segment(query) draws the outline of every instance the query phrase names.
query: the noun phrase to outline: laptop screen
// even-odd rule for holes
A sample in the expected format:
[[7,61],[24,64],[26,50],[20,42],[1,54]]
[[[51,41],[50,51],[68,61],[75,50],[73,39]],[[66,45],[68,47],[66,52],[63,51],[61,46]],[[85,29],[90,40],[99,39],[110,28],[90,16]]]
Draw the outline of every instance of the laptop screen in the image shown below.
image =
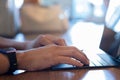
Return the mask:
[[120,30],[120,26],[117,25],[120,25],[120,0],[110,0],[108,8],[105,19],[105,22],[106,26],[110,28],[116,32],[119,32]]
[[110,0],[109,6],[107,11],[105,21],[105,25],[101,41],[100,46],[101,49],[106,52],[110,55],[116,58],[118,58],[120,54],[119,48],[120,44],[120,26],[117,25],[120,25],[120,3],[119,2],[120,0]]

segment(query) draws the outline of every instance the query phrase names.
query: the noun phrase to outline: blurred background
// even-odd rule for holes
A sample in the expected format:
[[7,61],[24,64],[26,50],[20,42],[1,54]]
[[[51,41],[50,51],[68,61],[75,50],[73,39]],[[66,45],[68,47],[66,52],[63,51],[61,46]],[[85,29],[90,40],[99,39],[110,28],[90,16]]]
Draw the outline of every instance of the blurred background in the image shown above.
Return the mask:
[[18,33],[31,34],[48,33],[63,33],[67,31],[70,26],[71,22],[72,24],[77,21],[82,21],[93,22],[97,24],[102,24],[104,23],[104,19],[106,12],[107,7],[109,0],[99,0],[99,3],[98,0],[0,0],[0,34],[1,36],[12,37],[16,37],[14,36]]
[[[42,34],[51,34],[64,37],[68,44],[72,42],[72,43],[76,44],[80,43],[78,41],[81,41],[81,46],[83,47],[87,47],[83,45],[87,44],[94,45],[94,44],[98,46],[100,42],[100,37],[98,37],[96,36],[101,36],[100,32],[101,33],[103,29],[103,25],[108,25],[104,23],[109,20],[109,17],[106,21],[106,13],[108,8],[109,2],[109,0],[0,0],[0,36],[9,37],[9,38],[13,38],[19,41],[28,40],[35,38],[37,35]],[[120,30],[120,26],[115,27],[115,31],[119,32]],[[119,1],[119,0],[114,1],[114,2],[113,7],[120,2]],[[88,36],[89,34],[91,38],[86,37],[84,36]],[[120,11],[120,9],[118,9],[118,14]],[[95,41],[99,41],[97,42],[95,44]],[[80,37],[80,38],[77,37],[81,36]],[[91,41],[93,42],[88,42]]]

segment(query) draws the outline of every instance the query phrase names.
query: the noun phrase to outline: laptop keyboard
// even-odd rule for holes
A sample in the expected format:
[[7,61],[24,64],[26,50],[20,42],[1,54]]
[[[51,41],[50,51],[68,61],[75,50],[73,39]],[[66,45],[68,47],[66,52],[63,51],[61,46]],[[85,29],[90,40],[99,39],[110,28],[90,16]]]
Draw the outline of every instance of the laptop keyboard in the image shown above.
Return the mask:
[[82,67],[77,67],[72,65],[66,64],[60,64],[52,67],[51,70],[60,70],[73,69],[87,68],[95,68],[104,67],[102,68],[107,67],[111,67],[115,66],[113,67],[117,66],[116,67],[120,66],[120,62],[117,62],[108,55],[106,54],[96,54],[98,55],[95,54],[91,55],[91,53],[88,57],[90,60],[90,65],[86,65]]
[[90,66],[115,66],[116,64],[116,66],[120,65],[120,63],[115,61],[116,60],[112,59],[113,58],[106,54],[98,54],[93,56],[95,57],[91,59],[90,60]]

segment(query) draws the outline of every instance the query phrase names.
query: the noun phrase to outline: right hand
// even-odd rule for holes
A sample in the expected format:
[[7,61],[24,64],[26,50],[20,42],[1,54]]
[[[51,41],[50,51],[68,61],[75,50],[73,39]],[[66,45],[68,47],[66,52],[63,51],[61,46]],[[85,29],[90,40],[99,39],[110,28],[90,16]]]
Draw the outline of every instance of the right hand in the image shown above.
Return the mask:
[[42,47],[48,45],[53,44],[61,46],[66,46],[66,43],[64,39],[60,37],[58,37],[51,35],[47,34],[45,35],[41,35],[37,36],[34,40],[29,41],[25,41],[24,44],[25,44],[24,48],[25,46],[24,50],[27,49],[25,50],[39,47]]
[[53,45],[49,45],[47,46],[41,47],[28,50],[24,51],[22,55],[21,54],[21,58],[18,58],[18,65],[20,66],[17,66],[21,69],[24,69],[28,71],[33,71],[40,70],[51,67],[55,65],[63,63],[68,64],[69,64],[80,67],[84,65],[84,64],[88,65],[89,63],[89,61],[85,54],[77,49],[77,48],[70,46],[61,46]]

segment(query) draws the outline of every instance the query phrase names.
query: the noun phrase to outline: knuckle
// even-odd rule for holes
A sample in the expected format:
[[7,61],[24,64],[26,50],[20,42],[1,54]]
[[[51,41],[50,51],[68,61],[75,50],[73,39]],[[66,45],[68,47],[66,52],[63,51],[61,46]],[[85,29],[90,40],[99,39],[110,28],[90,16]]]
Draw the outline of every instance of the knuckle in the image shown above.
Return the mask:
[[78,50],[77,49],[76,47],[71,46],[71,50],[74,51]]
[[55,50],[58,49],[58,46],[54,45],[51,47]]
[[41,35],[42,40],[43,39],[47,37],[45,35]]
[[57,39],[56,42],[61,42],[62,40],[61,39]]
[[73,54],[74,52],[74,55],[77,51],[77,48],[72,46],[71,49],[71,53]]
[[64,39],[60,38],[57,40],[60,42],[64,42]]

